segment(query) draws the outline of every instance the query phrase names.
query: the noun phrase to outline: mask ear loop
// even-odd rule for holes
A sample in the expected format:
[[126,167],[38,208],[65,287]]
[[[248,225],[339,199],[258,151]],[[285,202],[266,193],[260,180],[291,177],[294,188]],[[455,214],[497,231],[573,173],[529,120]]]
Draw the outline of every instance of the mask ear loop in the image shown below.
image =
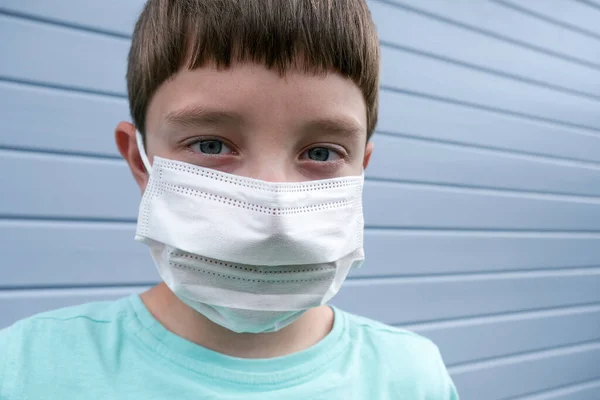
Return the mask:
[[144,165],[148,173],[151,173],[152,169],[151,165],[147,156],[144,145],[143,138],[140,132],[136,130],[136,138],[138,149]]

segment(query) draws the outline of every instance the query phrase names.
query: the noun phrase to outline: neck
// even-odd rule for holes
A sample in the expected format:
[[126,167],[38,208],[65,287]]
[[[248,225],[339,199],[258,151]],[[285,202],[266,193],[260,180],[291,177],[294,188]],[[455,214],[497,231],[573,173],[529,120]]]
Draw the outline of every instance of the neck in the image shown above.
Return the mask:
[[310,309],[294,322],[279,331],[266,333],[239,333],[233,332],[211,321],[181,301],[163,282],[162,283],[141,295],[142,300],[152,315],[167,329],[177,335],[192,342],[225,355],[241,358],[269,358],[283,356],[304,350],[314,345],[325,337],[332,330],[334,317],[333,312],[329,307],[325,306]]

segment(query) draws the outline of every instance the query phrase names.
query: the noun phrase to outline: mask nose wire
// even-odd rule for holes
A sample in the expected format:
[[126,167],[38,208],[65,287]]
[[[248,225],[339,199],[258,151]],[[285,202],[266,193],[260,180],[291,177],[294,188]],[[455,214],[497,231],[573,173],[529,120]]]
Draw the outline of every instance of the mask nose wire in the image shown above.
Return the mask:
[[151,165],[148,158],[144,147],[143,138],[140,132],[136,130],[136,138],[138,149],[144,165],[148,173],[150,173],[152,169]]

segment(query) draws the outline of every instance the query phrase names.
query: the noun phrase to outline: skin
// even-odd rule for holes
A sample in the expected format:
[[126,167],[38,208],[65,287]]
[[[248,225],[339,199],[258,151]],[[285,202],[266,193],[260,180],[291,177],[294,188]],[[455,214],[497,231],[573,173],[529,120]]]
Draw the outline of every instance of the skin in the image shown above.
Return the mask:
[[[193,70],[182,70],[158,88],[149,105],[146,120],[146,151],[151,164],[154,156],[177,160],[242,176],[275,182],[296,182],[359,175],[367,166],[374,146],[367,139],[366,106],[360,89],[352,81],[334,73],[316,76],[292,69],[283,77],[261,65],[250,63],[238,63],[221,71],[211,65]],[[327,305],[310,309],[293,323],[277,332],[254,334],[232,332],[212,322],[179,300],[163,282],[162,283],[142,294],[142,300],[154,317],[170,331],[190,341],[223,354],[244,358],[267,358],[281,356],[307,349],[325,337],[333,329],[334,313]],[[115,131],[116,143],[143,193],[149,176],[142,162],[135,139],[136,127],[128,122],[120,122]]]

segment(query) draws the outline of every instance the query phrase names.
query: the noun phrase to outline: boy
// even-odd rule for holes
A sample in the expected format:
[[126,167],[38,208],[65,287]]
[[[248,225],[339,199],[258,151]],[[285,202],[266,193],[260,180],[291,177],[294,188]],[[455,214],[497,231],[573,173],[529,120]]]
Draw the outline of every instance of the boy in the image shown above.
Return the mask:
[[0,333],[0,399],[72,398],[99,399],[374,399],[449,400],[458,398],[436,347],[424,338],[326,306],[351,270],[363,263],[362,175],[374,148],[369,141],[377,120],[379,53],[376,34],[365,0],[149,0],[137,23],[130,51],[127,78],[133,123],[121,122],[116,129],[116,143],[143,193],[135,239],[148,245],[163,282],[141,295],[110,303],[96,303],[41,314],[18,323]]

